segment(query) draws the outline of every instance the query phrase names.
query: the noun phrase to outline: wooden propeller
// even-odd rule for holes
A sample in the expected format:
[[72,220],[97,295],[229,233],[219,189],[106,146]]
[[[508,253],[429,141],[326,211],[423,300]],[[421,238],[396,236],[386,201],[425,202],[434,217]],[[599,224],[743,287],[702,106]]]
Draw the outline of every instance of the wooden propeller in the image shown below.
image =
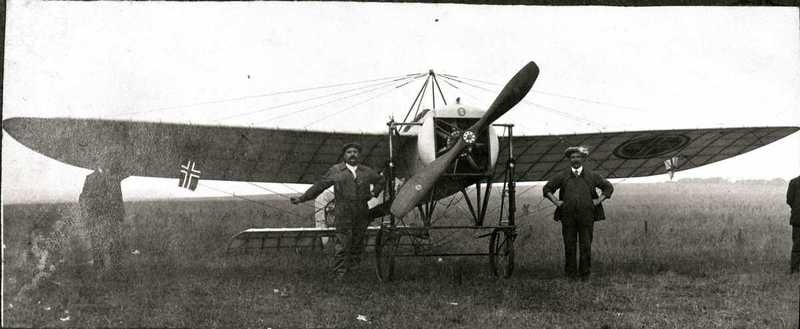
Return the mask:
[[529,62],[508,82],[489,108],[479,120],[461,135],[457,143],[448,151],[437,158],[431,163],[406,181],[398,190],[390,209],[391,213],[398,217],[403,217],[421,201],[430,191],[436,182],[467,145],[474,143],[476,137],[489,127],[493,122],[512,108],[526,96],[539,74],[539,67],[533,62]]

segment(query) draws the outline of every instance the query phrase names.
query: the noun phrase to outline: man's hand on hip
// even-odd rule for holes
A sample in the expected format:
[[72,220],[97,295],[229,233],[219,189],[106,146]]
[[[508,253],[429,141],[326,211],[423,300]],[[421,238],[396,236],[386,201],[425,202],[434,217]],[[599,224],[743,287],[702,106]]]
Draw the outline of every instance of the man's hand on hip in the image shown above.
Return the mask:
[[597,199],[593,199],[592,201],[594,206],[597,206],[601,204],[607,197],[604,195],[599,195],[601,196]]

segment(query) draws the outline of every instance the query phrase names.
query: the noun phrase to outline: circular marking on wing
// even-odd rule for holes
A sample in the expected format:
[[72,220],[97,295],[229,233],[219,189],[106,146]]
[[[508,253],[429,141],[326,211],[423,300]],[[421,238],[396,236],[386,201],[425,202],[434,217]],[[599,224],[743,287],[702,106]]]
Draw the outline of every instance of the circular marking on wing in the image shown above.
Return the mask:
[[457,114],[460,116],[465,116],[466,114],[466,109],[463,107],[459,107],[457,110]]
[[644,159],[656,157],[671,153],[683,149],[692,139],[682,134],[663,134],[661,135],[651,135],[634,138],[627,141],[618,146],[613,152],[614,155],[623,159]]
[[416,184],[414,187],[416,191],[421,191],[422,189],[422,185],[420,184]]

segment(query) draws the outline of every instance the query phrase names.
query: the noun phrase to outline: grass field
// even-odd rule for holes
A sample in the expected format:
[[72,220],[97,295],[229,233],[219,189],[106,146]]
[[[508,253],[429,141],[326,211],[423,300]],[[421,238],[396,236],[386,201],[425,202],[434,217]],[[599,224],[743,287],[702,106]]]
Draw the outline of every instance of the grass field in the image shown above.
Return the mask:
[[[369,256],[346,282],[331,282],[327,269],[329,252],[268,251],[262,254],[232,255],[223,253],[231,235],[248,227],[312,226],[310,206],[293,207],[282,197],[260,198],[255,202],[233,200],[126,202],[125,230],[121,238],[129,252],[119,272],[100,274],[87,267],[88,255],[75,204],[3,205],[3,327],[97,327],[424,328],[544,327],[553,328],[798,328],[800,277],[788,275],[790,236],[784,184],[761,184],[703,183],[617,184],[614,197],[606,205],[608,220],[596,224],[593,248],[593,276],[587,282],[563,279],[560,225],[551,220],[553,208],[540,197],[540,187],[520,187],[516,271],[510,279],[496,279],[489,274],[486,258],[400,259],[396,281],[381,284],[375,276],[374,262]],[[53,240],[50,275],[22,295],[19,288],[31,282],[37,261],[30,256],[30,233],[35,221],[49,223]],[[489,241],[465,235],[449,248],[485,248]],[[444,223],[466,214],[455,206],[442,214]]]

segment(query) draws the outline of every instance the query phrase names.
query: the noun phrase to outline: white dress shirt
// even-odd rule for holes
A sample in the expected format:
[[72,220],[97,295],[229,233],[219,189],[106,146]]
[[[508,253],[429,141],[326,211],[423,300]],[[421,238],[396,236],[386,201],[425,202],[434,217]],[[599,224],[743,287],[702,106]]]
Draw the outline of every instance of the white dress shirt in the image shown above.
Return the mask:
[[572,171],[574,175],[579,176],[581,175],[583,168],[582,166],[576,169],[574,168],[571,168]]
[[357,166],[354,166],[346,163],[347,168],[350,170],[353,175],[354,179],[357,178],[356,169],[357,171]]

